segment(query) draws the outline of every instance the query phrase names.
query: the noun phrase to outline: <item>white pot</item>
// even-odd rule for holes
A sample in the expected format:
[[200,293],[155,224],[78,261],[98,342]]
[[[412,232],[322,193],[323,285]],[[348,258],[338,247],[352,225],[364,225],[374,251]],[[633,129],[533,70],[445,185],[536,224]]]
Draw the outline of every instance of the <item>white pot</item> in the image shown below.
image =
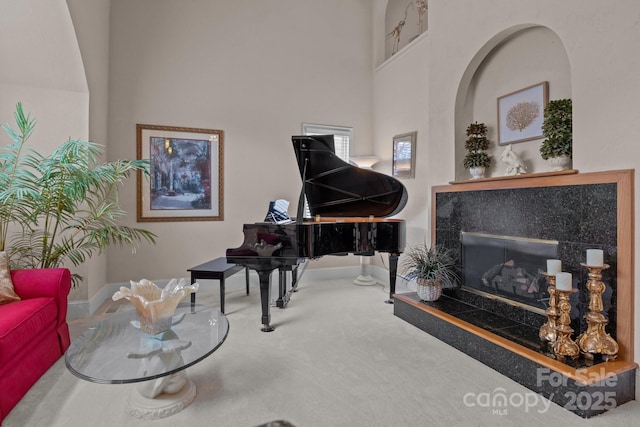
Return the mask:
[[469,168],[470,176],[471,174],[471,179],[476,179],[483,178],[485,173],[485,167],[481,166],[482,167],[473,167]]
[[571,162],[571,158],[569,156],[563,155],[563,156],[548,158],[547,161],[551,167],[553,172],[554,171],[560,171],[565,170],[569,168]]

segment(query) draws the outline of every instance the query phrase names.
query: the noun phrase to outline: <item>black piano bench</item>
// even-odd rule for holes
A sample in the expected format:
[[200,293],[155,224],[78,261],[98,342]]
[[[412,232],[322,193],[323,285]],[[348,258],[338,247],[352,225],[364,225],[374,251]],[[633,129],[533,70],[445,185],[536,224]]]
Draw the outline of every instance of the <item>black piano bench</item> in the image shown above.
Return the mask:
[[[215,259],[191,268],[187,270],[191,273],[191,284],[195,283],[199,279],[214,279],[219,280],[220,288],[220,310],[223,314],[225,311],[225,279],[245,268],[246,286],[246,294],[249,295],[249,268],[246,268],[240,265],[227,263],[226,257],[220,257]],[[191,306],[195,305],[196,299],[196,293],[191,293]]]

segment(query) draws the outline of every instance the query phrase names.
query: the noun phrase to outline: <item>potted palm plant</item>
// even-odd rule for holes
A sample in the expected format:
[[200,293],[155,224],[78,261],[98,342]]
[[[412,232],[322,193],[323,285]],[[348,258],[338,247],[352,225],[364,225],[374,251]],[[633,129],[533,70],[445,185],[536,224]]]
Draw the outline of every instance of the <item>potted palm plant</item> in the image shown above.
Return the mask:
[[544,120],[542,128],[542,133],[545,138],[540,148],[540,152],[543,159],[548,161],[554,171],[563,170],[568,168],[571,161],[572,153],[572,99],[560,99],[551,101],[547,104],[544,110]]
[[459,281],[456,265],[456,259],[451,249],[438,245],[431,247],[425,244],[421,244],[411,248],[406,252],[406,256],[403,261],[402,265],[404,277],[410,281],[415,279],[417,286],[417,291],[419,298],[423,301],[436,301],[441,295],[443,288],[452,287],[456,286]]
[[472,179],[477,179],[483,177],[486,169],[491,165],[491,159],[486,151],[489,147],[490,143],[486,136],[488,131],[487,126],[483,123],[479,123],[476,121],[468,126],[466,131],[467,137],[465,144],[466,153],[463,164],[465,168],[469,170]]
[[[127,245],[136,245],[143,241],[155,242],[155,234],[143,229],[120,225],[118,220],[127,214],[119,206],[118,187],[132,172],[139,170],[148,173],[148,160],[119,160],[101,163],[102,148],[98,143],[70,140],[62,144],[49,155],[43,155],[26,145],[35,127],[35,122],[18,103],[14,114],[17,127],[16,131],[8,126],[1,126],[13,142],[0,148],[0,251],[8,252],[12,268],[53,268],[61,266],[68,262],[76,266],[82,263],[94,253],[102,253],[110,244]],[[82,278],[76,273],[73,277],[75,286]]]

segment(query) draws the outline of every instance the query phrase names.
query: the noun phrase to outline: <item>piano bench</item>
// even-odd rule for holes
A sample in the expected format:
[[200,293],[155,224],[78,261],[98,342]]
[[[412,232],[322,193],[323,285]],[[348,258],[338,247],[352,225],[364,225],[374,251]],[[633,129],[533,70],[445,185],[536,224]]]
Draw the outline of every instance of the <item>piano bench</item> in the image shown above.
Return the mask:
[[[187,270],[191,275],[191,284],[195,283],[199,279],[214,279],[219,280],[220,290],[220,310],[223,314],[225,311],[225,279],[245,268],[246,294],[249,295],[249,268],[240,265],[227,263],[226,257],[220,257],[215,259],[191,268]],[[195,305],[196,299],[196,293],[191,293],[191,306]]]

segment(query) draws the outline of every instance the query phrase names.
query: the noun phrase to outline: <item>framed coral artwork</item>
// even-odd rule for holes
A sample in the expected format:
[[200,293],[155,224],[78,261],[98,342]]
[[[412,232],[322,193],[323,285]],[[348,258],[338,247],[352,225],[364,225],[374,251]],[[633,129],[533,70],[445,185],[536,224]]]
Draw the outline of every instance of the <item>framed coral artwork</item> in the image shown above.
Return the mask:
[[223,221],[223,131],[218,130],[137,124],[137,159],[149,159],[150,167],[148,179],[138,170],[137,191],[137,221],[142,222],[187,221]]
[[497,99],[498,117],[498,141],[499,145],[505,145],[527,141],[542,138],[542,129],[544,109],[548,101],[548,81],[539,83],[500,97]]

